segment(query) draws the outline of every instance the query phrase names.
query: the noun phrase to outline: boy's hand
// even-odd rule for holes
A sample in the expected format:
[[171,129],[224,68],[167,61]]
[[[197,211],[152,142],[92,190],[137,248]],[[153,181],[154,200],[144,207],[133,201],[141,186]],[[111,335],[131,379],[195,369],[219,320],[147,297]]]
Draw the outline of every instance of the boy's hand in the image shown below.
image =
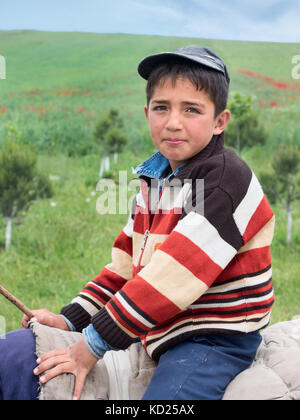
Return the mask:
[[63,373],[73,373],[76,377],[74,393],[73,394],[73,400],[79,400],[82,392],[86,377],[92,368],[97,362],[98,360],[90,351],[85,343],[84,339],[82,339],[72,346],[65,349],[55,350],[45,354],[37,360],[38,366],[33,372],[35,375],[39,375],[48,370],[40,379],[41,384],[46,384],[49,380]]
[[[62,317],[49,311],[45,309],[42,309],[38,310],[33,310],[32,312],[34,316],[35,319],[41,324],[46,325],[50,327],[58,328],[64,330],[69,331],[69,328],[67,324]],[[30,320],[26,315],[24,315],[21,322],[21,327],[24,328],[28,328],[28,324]]]

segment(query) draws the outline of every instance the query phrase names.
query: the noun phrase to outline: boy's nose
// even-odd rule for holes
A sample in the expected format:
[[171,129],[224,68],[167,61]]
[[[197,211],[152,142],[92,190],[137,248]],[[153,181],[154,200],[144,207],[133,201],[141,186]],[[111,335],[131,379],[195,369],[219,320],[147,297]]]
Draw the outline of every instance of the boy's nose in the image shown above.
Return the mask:
[[171,131],[177,131],[182,129],[182,124],[180,116],[178,112],[174,111],[172,112],[170,112],[168,120],[166,126],[167,129]]

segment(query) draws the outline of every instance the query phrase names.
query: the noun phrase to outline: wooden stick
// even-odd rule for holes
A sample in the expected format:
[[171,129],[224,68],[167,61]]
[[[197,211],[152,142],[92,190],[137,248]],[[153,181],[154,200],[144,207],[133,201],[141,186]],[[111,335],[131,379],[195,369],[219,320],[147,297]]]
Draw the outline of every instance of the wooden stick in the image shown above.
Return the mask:
[[7,291],[4,287],[0,285],[0,293],[7,299],[12,303],[26,315],[30,318],[29,319],[33,318],[34,316],[32,312],[19,300]]

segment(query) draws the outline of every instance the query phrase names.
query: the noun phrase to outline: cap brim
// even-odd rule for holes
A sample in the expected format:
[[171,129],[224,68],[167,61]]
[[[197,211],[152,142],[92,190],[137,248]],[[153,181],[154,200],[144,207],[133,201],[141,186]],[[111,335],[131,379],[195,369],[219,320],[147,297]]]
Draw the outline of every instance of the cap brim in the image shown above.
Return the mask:
[[214,63],[208,60],[203,57],[199,57],[187,55],[183,55],[179,53],[169,52],[163,52],[165,53],[160,53],[145,57],[138,65],[138,72],[142,78],[148,80],[149,77],[154,68],[160,64],[165,62],[173,58],[180,58],[186,61],[190,61],[195,62],[204,66],[215,70],[220,72],[226,76],[224,70]]

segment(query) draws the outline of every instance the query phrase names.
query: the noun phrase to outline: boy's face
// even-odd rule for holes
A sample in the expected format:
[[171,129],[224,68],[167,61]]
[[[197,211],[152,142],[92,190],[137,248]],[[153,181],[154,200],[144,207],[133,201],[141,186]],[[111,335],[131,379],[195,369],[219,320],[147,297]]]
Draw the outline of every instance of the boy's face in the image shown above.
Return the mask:
[[148,107],[145,107],[145,113],[150,126],[150,130],[153,142],[158,149],[169,161],[173,171],[207,146],[213,136],[221,133],[225,128],[230,118],[230,110],[223,110],[215,119],[215,108],[214,104],[205,92],[197,90],[191,82],[187,79],[178,78],[174,87],[170,78],[165,81],[157,85],[151,99]]

